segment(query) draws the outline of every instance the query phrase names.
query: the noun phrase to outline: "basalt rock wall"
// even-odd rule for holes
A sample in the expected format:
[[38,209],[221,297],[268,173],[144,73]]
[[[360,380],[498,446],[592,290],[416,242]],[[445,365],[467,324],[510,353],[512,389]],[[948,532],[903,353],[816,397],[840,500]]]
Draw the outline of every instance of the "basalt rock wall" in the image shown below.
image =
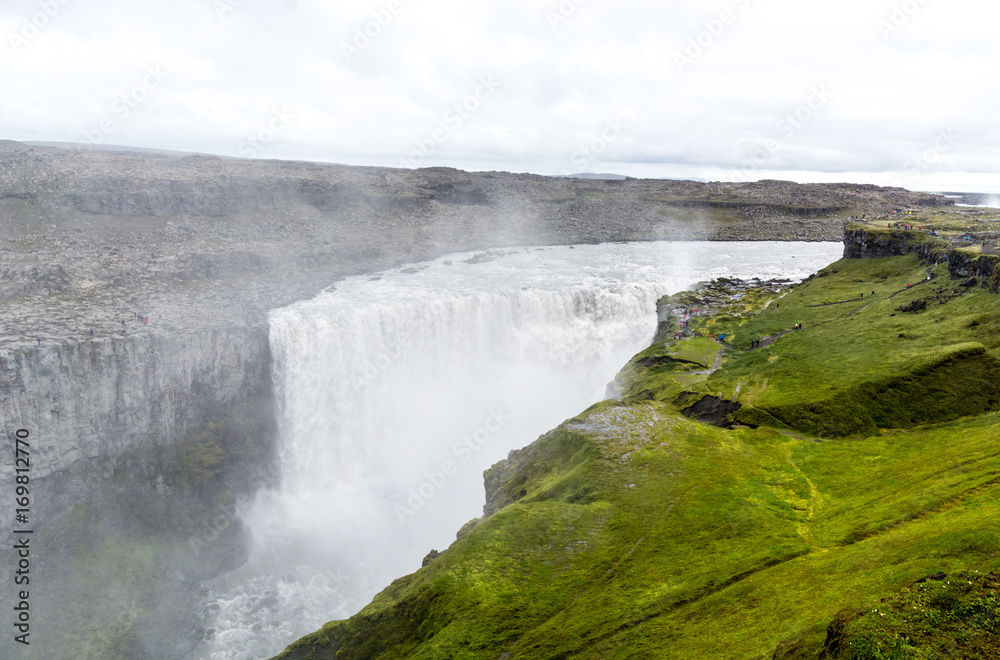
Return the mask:
[[948,248],[946,242],[923,232],[910,230],[875,229],[849,224],[844,229],[844,258],[877,258],[897,256],[916,253],[923,259],[935,263],[946,261]]
[[1000,257],[993,255],[981,255],[959,250],[951,250],[948,255],[948,267],[952,276],[966,278],[975,277],[980,285],[995,293],[1000,292]]
[[897,256],[916,253],[925,261],[932,264],[947,263],[949,272],[953,278],[976,278],[977,284],[994,292],[1000,291],[1000,257],[993,255],[985,255],[951,247],[946,240],[913,230],[864,228],[857,225],[846,225],[844,233],[844,258],[875,258]]
[[[252,327],[215,328],[183,332],[166,330],[0,351],[0,426],[6,434],[2,441],[13,455],[15,431],[28,429],[32,488],[31,523],[41,524],[85,498],[99,497],[124,455],[130,457],[129,473],[149,473],[148,489],[155,489],[156,449],[179,441],[201,421],[221,417],[225,411],[267,395],[271,383],[265,326]],[[13,515],[13,499],[0,500],[0,525],[8,529]],[[1,483],[13,483],[14,464],[5,460],[0,466]],[[270,410],[266,403],[258,408],[261,426],[270,426]],[[159,480],[160,491],[168,492],[172,484]]]

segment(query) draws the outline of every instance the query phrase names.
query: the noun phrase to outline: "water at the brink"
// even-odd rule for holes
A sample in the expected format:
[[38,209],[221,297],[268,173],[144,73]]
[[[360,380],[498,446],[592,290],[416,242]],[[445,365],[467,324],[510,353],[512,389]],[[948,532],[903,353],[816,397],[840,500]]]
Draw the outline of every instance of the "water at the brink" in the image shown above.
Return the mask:
[[840,243],[656,243],[509,249],[493,260],[473,260],[473,254],[456,254],[410,268],[344,280],[313,299],[271,312],[270,341],[275,364],[273,376],[279,406],[281,490],[261,493],[242,514],[256,542],[248,565],[211,581],[206,612],[212,636],[197,653],[202,658],[266,658],[330,620],[352,616],[394,579],[417,570],[430,549],[446,550],[461,525],[481,515],[484,502],[483,470],[604,397],[605,386],[628,359],[648,344],[656,327],[656,298],[717,276],[801,279],[840,257]]

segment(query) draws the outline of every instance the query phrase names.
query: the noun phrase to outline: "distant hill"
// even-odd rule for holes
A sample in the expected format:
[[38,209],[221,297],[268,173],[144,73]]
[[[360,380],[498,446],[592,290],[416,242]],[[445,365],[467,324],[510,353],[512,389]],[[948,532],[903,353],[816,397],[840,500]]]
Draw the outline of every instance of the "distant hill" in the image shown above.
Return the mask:
[[564,175],[569,178],[601,180],[623,180],[629,178],[628,176],[624,175],[609,173],[575,173],[577,174]]
[[[733,183],[631,178],[611,174],[558,177],[502,172],[467,172],[452,168],[400,169],[275,160],[246,160],[191,153],[106,145],[94,150],[0,141],[0,243],[4,248],[0,300],[22,300],[18,305],[44,305],[44,296],[72,296],[82,305],[106,309],[129,295],[179,295],[187,282],[233,285],[235,291],[213,307],[240,318],[315,292],[312,283],[294,291],[273,285],[275,276],[330,282],[338,274],[376,270],[457,251],[516,245],[591,243],[624,240],[840,240],[844,221],[852,215],[880,216],[898,208],[927,208],[954,204],[946,197],[894,188],[852,184],[800,184],[784,181]],[[63,331],[39,310],[25,310],[15,340]],[[271,297],[245,295],[247,278],[263,278],[279,292]]]
[[[560,175],[566,178],[588,179],[597,180],[621,180],[633,178],[625,175],[610,173],[577,173],[568,175]],[[652,180],[694,181],[704,183],[708,183],[708,179],[693,177],[665,177],[653,177]]]
[[[119,145],[101,144],[96,145],[88,144],[82,150],[89,150],[106,152],[129,153],[164,156],[182,157],[186,156],[201,155],[223,158],[229,157],[195,152],[190,152],[139,147]],[[29,141],[21,143],[30,146],[48,148],[55,148],[73,150],[81,149],[80,145],[76,143],[48,141]]]

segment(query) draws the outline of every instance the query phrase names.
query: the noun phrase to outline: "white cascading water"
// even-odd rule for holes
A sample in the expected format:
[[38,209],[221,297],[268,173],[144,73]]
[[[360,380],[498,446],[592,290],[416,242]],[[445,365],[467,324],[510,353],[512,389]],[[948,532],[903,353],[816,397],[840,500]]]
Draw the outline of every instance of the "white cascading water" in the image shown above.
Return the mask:
[[275,389],[279,407],[281,488],[261,493],[242,515],[256,541],[249,564],[210,582],[205,623],[212,633],[196,657],[222,659],[271,657],[297,638],[328,621],[351,616],[394,579],[417,569],[430,549],[445,550],[465,522],[480,515],[484,501],[483,470],[603,397],[606,384],[629,358],[648,344],[656,325],[656,298],[714,277],[800,279],[840,257],[840,243],[694,243],[660,242],[503,250],[486,258],[463,253],[379,275],[347,278],[311,300],[273,311],[270,317]]

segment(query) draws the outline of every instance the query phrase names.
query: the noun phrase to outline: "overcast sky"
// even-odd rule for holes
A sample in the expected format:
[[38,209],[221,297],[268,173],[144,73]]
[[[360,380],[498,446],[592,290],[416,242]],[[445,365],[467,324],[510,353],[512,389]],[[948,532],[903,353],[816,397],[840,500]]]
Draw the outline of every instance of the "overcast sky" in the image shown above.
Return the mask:
[[538,173],[613,172],[635,176],[735,180],[860,181],[931,190],[1000,191],[1000,3],[988,0],[722,0],[713,2],[624,0],[360,0],[349,2],[310,0],[3,0],[0,14],[0,139],[118,144],[256,158],[276,158],[401,167],[444,165],[474,170],[530,171]]

